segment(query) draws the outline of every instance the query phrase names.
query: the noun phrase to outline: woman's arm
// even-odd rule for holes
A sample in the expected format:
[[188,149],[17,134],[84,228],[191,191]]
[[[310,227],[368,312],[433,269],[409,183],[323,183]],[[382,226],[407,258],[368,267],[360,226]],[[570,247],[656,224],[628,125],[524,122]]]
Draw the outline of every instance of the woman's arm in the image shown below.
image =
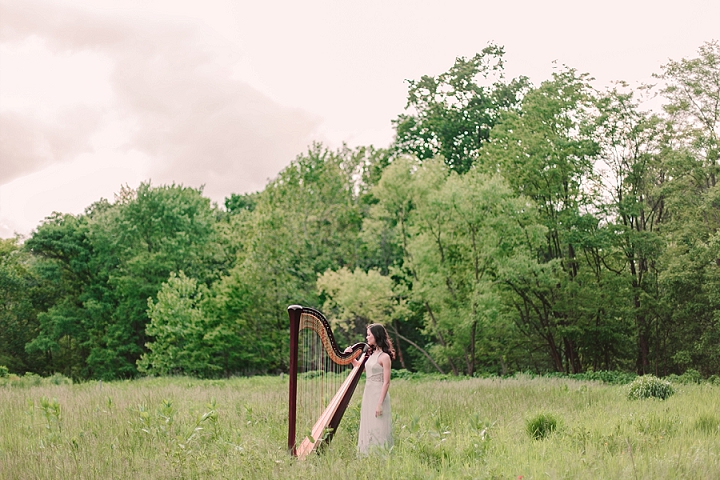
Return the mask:
[[[360,364],[357,358],[351,361],[352,365],[355,367]],[[344,351],[344,353],[348,353],[352,352],[352,347],[348,346]]]
[[378,361],[383,368],[383,384],[380,397],[378,403],[375,413],[376,417],[381,416],[383,413],[382,405],[385,398],[389,389],[390,380],[391,374],[391,360],[388,354],[383,352],[379,357]]

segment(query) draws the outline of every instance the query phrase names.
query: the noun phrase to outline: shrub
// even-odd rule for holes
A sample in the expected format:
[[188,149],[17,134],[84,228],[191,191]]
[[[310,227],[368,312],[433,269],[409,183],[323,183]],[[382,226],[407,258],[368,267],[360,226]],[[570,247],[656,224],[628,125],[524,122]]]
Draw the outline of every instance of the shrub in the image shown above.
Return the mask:
[[550,378],[568,378],[583,381],[599,381],[608,384],[626,384],[631,382],[638,376],[634,373],[625,372],[619,371],[588,371],[583,373],[573,374],[567,374],[563,372],[552,372],[544,374],[543,377]]
[[558,423],[556,419],[552,414],[546,413],[540,413],[531,418],[526,421],[526,430],[530,437],[536,440],[544,439],[552,433],[556,428]]
[[582,374],[586,380],[600,381],[607,384],[621,385],[630,383],[637,378],[637,374],[618,371],[594,371]]
[[433,372],[429,373],[421,372],[411,372],[405,369],[391,370],[391,379],[418,380],[460,380],[468,377],[456,376],[458,377]]
[[719,376],[713,374],[707,379],[708,383],[715,385],[720,385],[720,377],[717,377]]
[[73,382],[71,378],[66,377],[60,373],[56,373],[47,379],[49,383],[53,384],[54,385],[72,385]]
[[702,383],[703,379],[701,374],[697,370],[693,369],[688,369],[681,375],[671,374],[664,378],[672,383],[676,383],[685,385],[690,384],[697,384]]
[[6,366],[0,365],[0,378],[4,378],[8,376],[9,374],[9,370]]
[[405,369],[399,369],[395,370],[391,370],[391,378],[394,379],[409,379],[413,378],[413,372],[411,372]]
[[680,382],[684,384],[698,384],[702,382],[702,375],[697,370],[693,369],[687,369],[680,377]]
[[42,377],[34,373],[26,372],[22,378],[22,382],[24,386],[38,386],[42,384]]
[[665,399],[676,393],[670,382],[658,378],[652,375],[646,375],[636,378],[629,386],[627,395],[629,399],[639,399],[654,398]]

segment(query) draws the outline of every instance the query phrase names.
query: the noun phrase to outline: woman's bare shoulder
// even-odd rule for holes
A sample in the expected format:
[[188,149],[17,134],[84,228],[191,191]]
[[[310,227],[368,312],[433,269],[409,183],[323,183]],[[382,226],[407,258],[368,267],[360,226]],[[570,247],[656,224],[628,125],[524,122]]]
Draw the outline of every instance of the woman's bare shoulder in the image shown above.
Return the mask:
[[381,362],[389,361],[390,363],[391,359],[388,353],[382,351],[378,357],[378,361]]

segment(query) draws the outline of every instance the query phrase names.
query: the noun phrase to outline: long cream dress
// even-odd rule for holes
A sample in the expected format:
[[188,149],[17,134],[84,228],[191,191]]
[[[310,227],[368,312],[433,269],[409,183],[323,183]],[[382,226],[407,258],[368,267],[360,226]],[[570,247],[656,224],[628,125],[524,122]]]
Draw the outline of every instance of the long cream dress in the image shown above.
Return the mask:
[[390,396],[388,391],[383,401],[382,406],[383,414],[376,418],[375,413],[383,384],[383,368],[378,361],[381,351],[377,351],[370,356],[365,365],[366,381],[362,400],[358,442],[358,450],[360,454],[366,455],[375,447],[392,447],[392,434],[391,417]]

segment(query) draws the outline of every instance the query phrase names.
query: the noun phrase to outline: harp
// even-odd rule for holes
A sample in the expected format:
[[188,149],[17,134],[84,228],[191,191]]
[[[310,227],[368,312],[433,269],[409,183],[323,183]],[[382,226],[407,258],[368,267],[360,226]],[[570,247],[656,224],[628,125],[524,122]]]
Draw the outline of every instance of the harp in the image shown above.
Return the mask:
[[[338,348],[329,324],[322,313],[311,308],[294,305],[288,307],[290,322],[289,405],[288,430],[288,447],[291,453],[301,459],[330,442],[342,418],[361,376],[367,356],[368,345],[361,343],[353,345],[351,353],[343,353]],[[358,364],[353,367],[352,360],[358,360]],[[352,367],[348,375],[348,366]]]

